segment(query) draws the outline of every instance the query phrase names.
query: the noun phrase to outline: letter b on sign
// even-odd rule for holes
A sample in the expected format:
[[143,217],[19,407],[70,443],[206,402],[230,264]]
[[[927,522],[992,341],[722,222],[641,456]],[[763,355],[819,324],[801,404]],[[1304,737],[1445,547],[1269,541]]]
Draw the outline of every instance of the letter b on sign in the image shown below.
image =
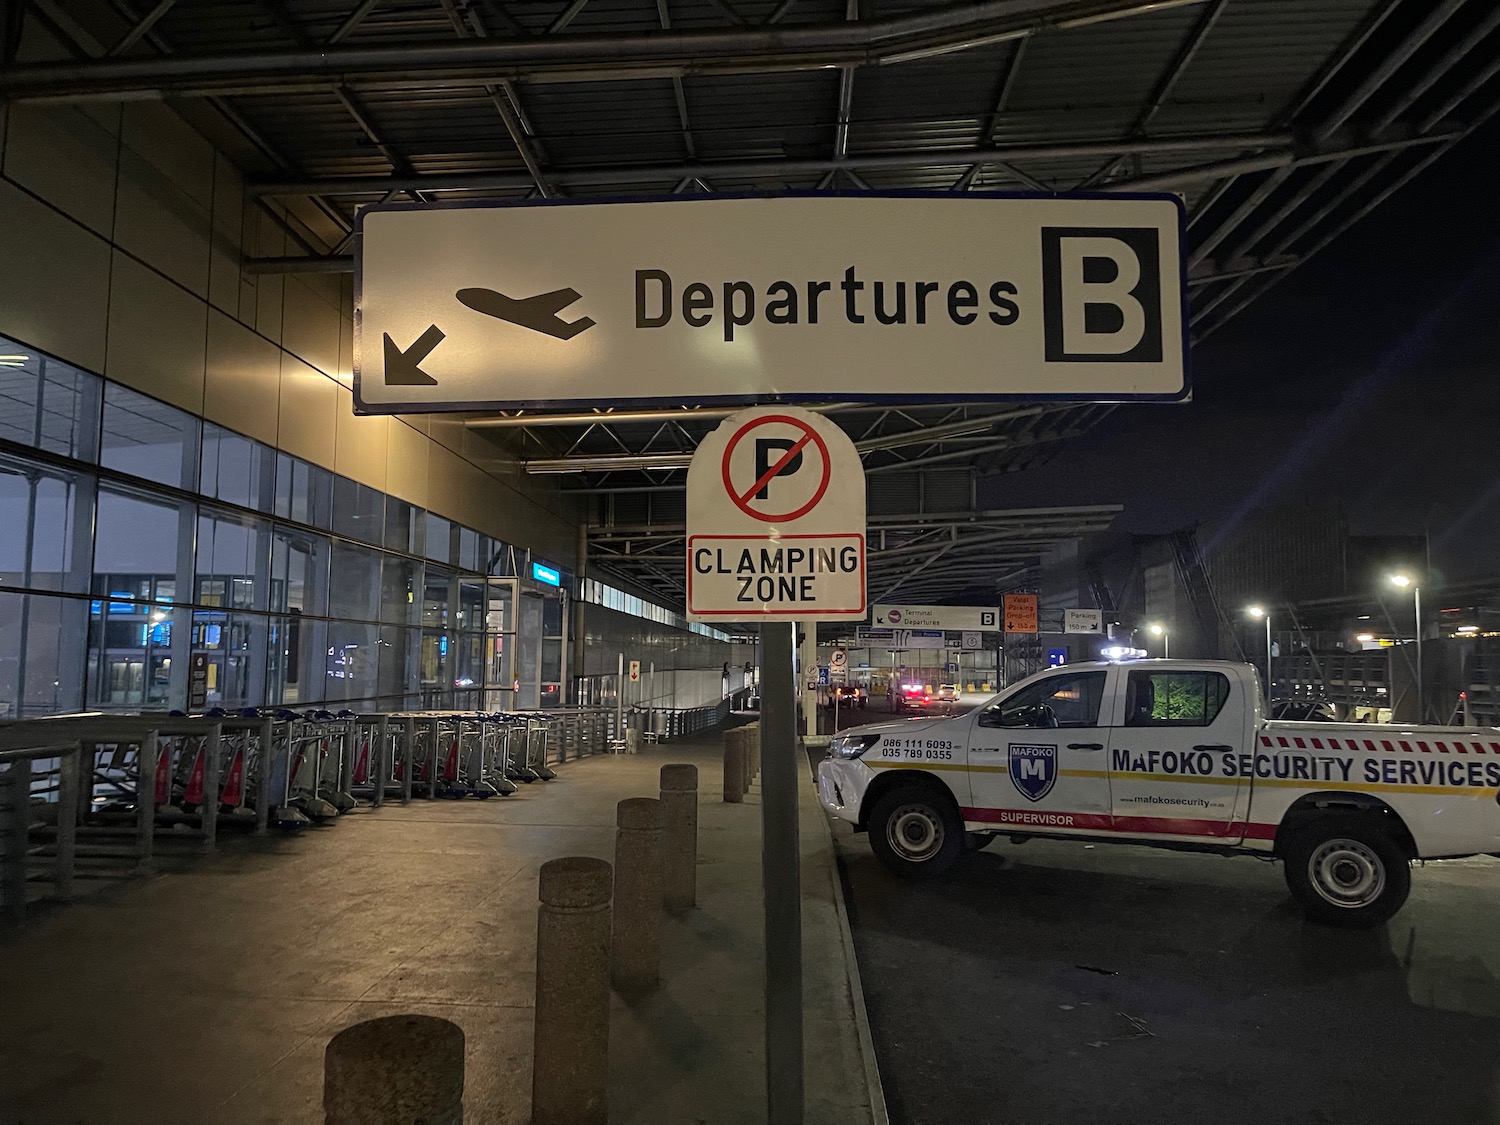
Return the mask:
[[1041,228],[1045,357],[1047,362],[1161,362],[1163,357],[1159,232],[1153,228]]

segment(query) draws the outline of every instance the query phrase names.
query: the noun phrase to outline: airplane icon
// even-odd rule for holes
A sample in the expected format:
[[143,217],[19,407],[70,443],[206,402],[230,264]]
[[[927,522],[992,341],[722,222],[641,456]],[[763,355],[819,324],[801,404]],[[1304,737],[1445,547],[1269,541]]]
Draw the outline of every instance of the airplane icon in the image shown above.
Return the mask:
[[566,288],[519,300],[487,288],[465,288],[456,292],[457,299],[474,311],[564,340],[570,339],[595,325],[596,321],[586,316],[567,323],[557,315],[564,308],[580,299],[581,295],[574,289]]

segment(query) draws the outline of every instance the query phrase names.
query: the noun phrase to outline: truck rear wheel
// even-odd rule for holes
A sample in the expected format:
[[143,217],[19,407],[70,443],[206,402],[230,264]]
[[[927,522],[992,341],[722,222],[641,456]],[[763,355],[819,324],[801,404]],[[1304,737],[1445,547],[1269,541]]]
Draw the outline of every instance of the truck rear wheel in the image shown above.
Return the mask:
[[879,799],[871,813],[868,824],[872,850],[886,867],[903,877],[920,878],[934,877],[945,871],[965,848],[965,835],[950,798],[931,787],[904,787],[893,790]]
[[1287,885],[1310,921],[1352,928],[1370,928],[1391,919],[1405,903],[1410,889],[1410,858],[1377,815],[1353,813],[1319,816],[1294,829],[1282,851]]

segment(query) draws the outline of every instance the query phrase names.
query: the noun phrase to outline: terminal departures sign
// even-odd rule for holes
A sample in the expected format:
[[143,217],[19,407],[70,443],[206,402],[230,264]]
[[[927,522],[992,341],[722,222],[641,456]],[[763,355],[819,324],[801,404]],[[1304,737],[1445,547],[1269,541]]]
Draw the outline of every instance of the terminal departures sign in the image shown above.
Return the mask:
[[373,206],[360,211],[356,244],[355,399],[358,410],[379,413],[560,406],[565,404],[801,401],[1040,398],[1104,401],[1183,398],[1187,388],[1180,204],[1174,196],[1024,196],[945,192],[930,194],[673,199],[646,202]]
[[793,406],[744,410],[730,416],[701,442],[690,463],[686,488],[687,608],[689,617],[707,620],[795,621],[804,619],[859,620],[866,614],[865,484],[863,467],[852,441],[837,425],[817,414]]

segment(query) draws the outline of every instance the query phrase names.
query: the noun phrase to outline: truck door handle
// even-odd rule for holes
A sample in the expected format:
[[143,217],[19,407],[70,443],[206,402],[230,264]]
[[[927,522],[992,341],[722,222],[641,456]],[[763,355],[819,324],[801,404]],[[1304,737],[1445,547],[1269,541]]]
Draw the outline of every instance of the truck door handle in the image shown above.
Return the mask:
[[1101,750],[1104,748],[1102,743],[1073,743],[1066,745],[1069,750]]
[[1203,744],[1192,747],[1195,752],[1229,753],[1235,750],[1233,746],[1225,744]]

